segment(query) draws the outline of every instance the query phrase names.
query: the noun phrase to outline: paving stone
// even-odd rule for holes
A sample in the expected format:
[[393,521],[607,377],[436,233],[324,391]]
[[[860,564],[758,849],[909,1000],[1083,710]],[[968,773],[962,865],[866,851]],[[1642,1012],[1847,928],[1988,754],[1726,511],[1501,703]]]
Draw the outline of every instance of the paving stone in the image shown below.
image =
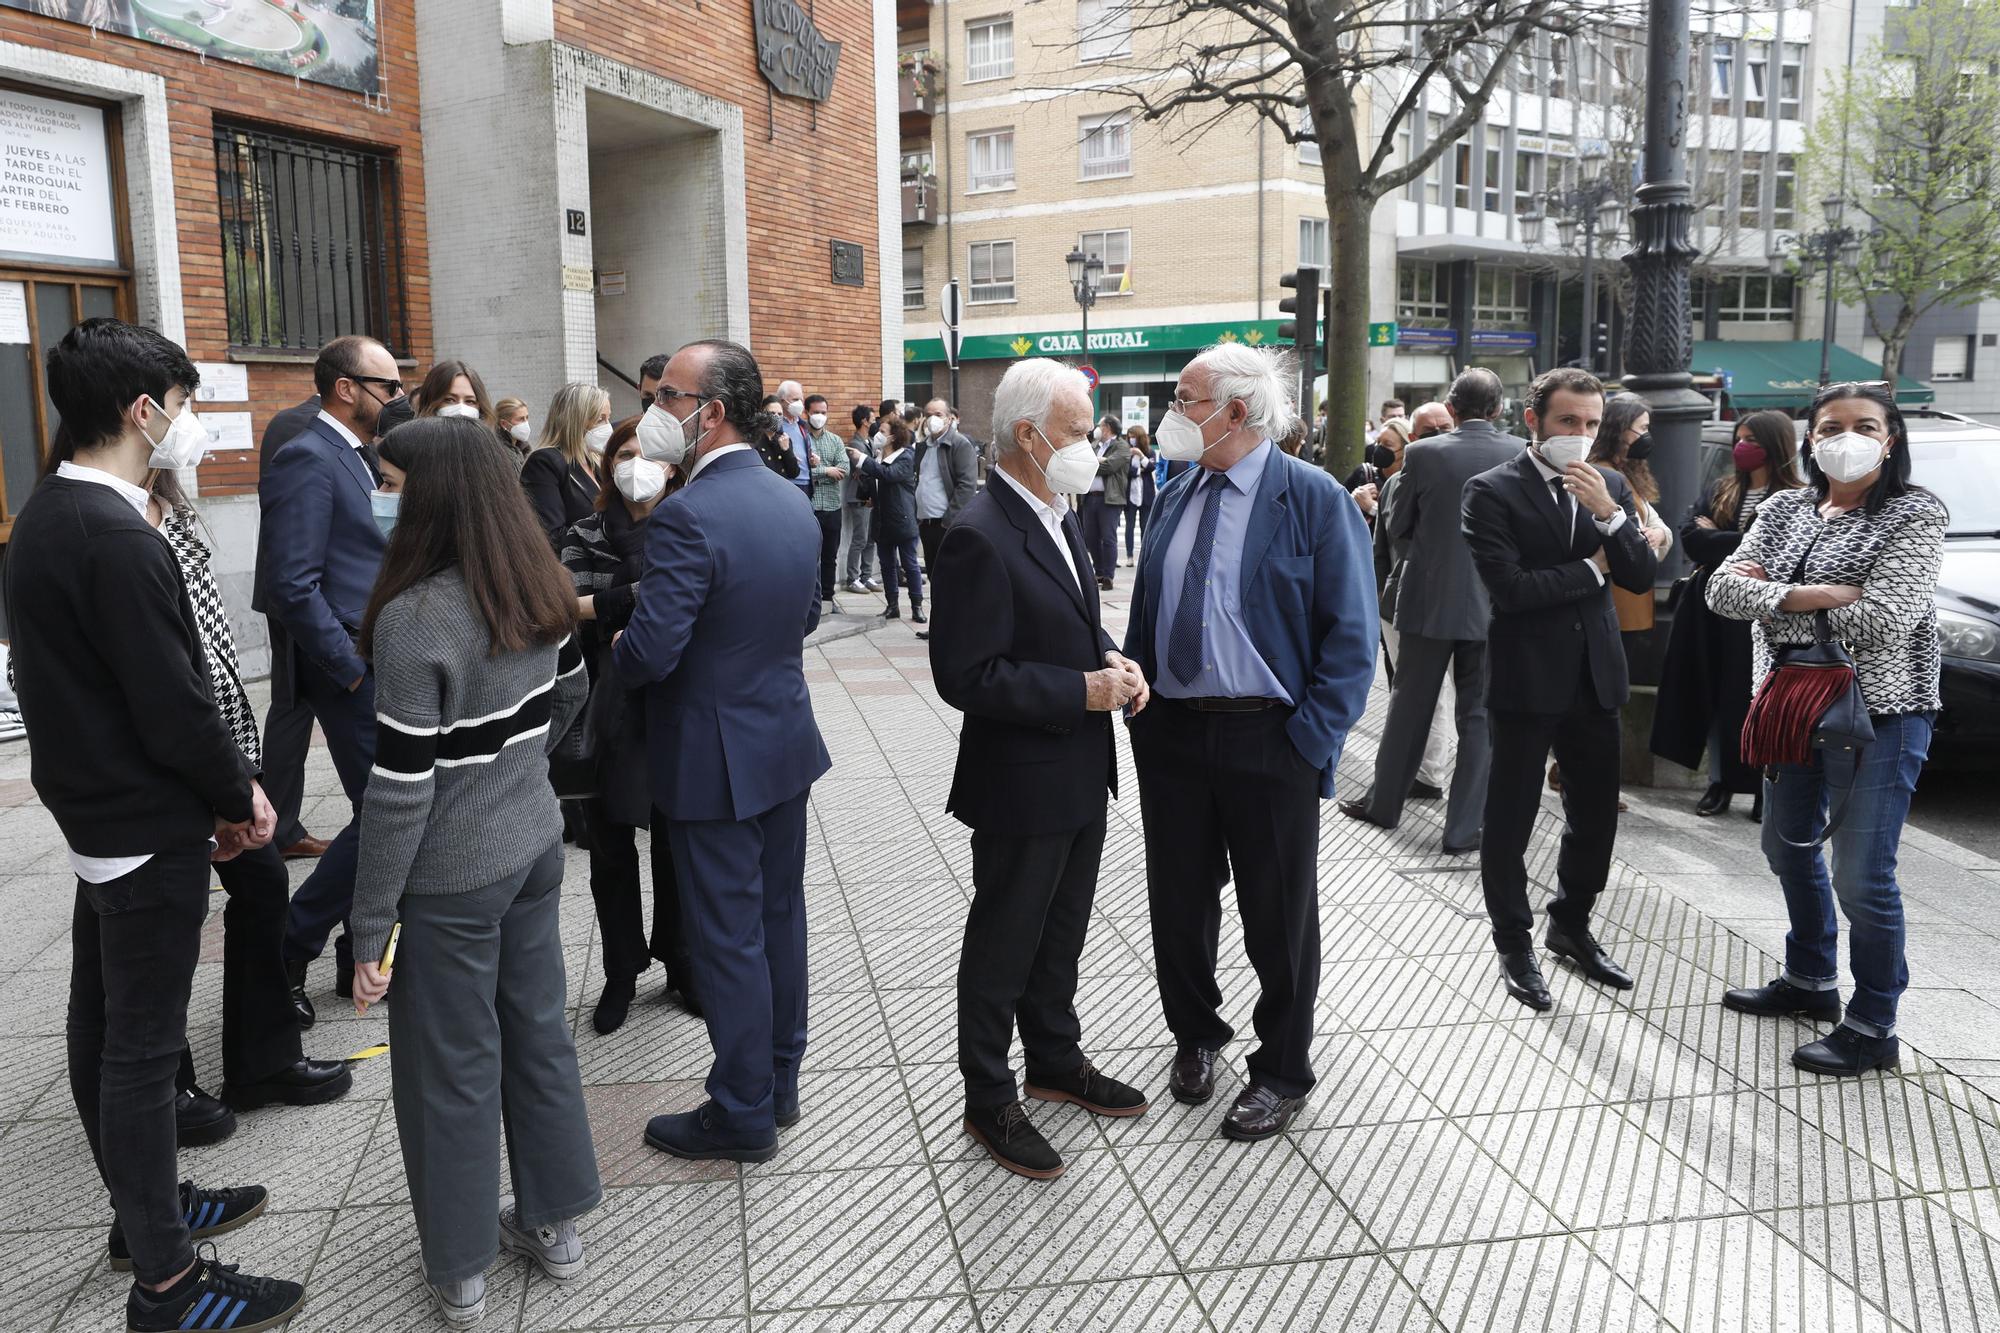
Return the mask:
[[955,1296],[928,1300],[828,1307],[756,1316],[752,1324],[757,1333],[976,1333],[981,1328],[969,1296]]
[[1033,1333],[1053,1329],[1086,1333],[1185,1333],[1212,1328],[1186,1279],[1178,1275],[1110,1282],[1093,1282],[978,1295],[982,1324],[991,1333]]
[[1217,1333],[1335,1333],[1340,1330],[1367,1328],[1385,1333],[1444,1333],[1444,1326],[1438,1323],[1388,1259],[1375,1254],[1352,1258],[1255,1267],[1197,1274],[1191,1279]]
[[820,1173],[811,1175],[751,1177],[745,1180],[743,1208],[746,1219],[752,1312],[830,1303],[873,1303],[901,1297],[954,1295],[966,1291],[965,1280],[929,1167],[903,1166]]
[[578,1230],[585,1247],[587,1271],[579,1280],[553,1282],[523,1259],[509,1254],[502,1261],[527,1285],[520,1326],[524,1330],[570,1330],[649,1320],[676,1327],[679,1322],[745,1311],[739,1186],[730,1182],[625,1188],[608,1191],[601,1205],[578,1221]]
[[1633,1286],[1575,1237],[1563,1235],[1542,1236],[1390,1254],[1390,1258],[1446,1329],[1532,1329],[1594,1331],[1600,1333],[1653,1333],[1670,1328],[1658,1311],[1647,1304]]
[[1155,1219],[1184,1269],[1201,1269],[1289,1260],[1331,1258],[1373,1250],[1373,1242],[1290,1139],[1247,1144],[1218,1139],[1147,1145],[1125,1150],[1122,1155],[1140,1196],[1173,1203],[1157,1212]]
[[983,1158],[940,1164],[937,1180],[974,1293],[1014,1287],[1101,1281],[1174,1273],[1177,1264],[1148,1215],[1146,1204],[1111,1151],[1068,1154],[1065,1174],[1051,1182],[1027,1182]]

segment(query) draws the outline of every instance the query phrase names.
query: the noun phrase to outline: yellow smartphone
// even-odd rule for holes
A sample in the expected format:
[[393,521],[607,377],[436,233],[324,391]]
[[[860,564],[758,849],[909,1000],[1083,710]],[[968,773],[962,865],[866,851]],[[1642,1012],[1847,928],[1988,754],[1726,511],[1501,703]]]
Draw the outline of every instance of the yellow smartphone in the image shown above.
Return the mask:
[[[392,924],[379,966],[380,973],[386,979],[392,971],[400,932],[400,920]],[[356,1014],[365,1014],[369,1006],[366,1001],[356,1003]]]

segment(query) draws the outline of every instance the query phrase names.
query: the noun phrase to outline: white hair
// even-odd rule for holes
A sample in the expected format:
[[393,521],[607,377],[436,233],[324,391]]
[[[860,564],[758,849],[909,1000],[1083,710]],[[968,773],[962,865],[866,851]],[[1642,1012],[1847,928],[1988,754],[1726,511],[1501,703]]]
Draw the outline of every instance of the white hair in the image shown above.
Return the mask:
[[793,390],[803,395],[802,385],[797,381],[788,379],[780,382],[776,391],[780,398],[788,397],[787,390]]
[[1057,398],[1068,389],[1088,395],[1088,382],[1079,370],[1049,358],[1032,358],[1016,362],[1006,371],[994,394],[991,424],[991,434],[998,452],[1008,452],[1017,448],[1013,428],[1017,422],[1028,421],[1038,429],[1045,428]]
[[1300,423],[1295,404],[1296,362],[1291,353],[1233,342],[1215,344],[1203,350],[1189,362],[1189,368],[1201,368],[1210,376],[1210,412],[1231,401],[1241,400],[1248,410],[1244,428],[1275,441],[1287,438]]

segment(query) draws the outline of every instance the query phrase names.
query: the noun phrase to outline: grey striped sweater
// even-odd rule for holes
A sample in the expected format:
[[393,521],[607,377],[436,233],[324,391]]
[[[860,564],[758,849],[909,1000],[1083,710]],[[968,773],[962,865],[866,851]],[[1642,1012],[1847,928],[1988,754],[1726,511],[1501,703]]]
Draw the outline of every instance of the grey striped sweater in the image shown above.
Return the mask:
[[349,928],[358,960],[379,960],[402,895],[467,892],[507,878],[533,863],[561,834],[561,814],[548,776],[547,752],[582,706],[588,690],[584,669],[573,637],[556,646],[491,657],[489,634],[455,567],[418,582],[382,608],[375,625],[376,754],[362,808],[358,864]]

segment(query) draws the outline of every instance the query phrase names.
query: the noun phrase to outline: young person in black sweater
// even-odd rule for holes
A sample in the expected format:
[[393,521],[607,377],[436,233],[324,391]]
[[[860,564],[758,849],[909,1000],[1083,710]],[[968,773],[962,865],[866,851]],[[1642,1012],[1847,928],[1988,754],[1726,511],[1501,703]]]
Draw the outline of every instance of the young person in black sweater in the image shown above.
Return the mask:
[[143,518],[149,469],[193,467],[207,443],[189,405],[199,376],[183,350],[153,330],[95,318],[69,332],[48,355],[48,393],[61,418],[60,462],[23,505],[12,532],[3,575],[34,787],[63,833],[77,877],[67,1043],[71,1092],[116,1213],[110,1243],[114,1263],[129,1262],[136,1278],[127,1299],[127,1328],[137,1333],[197,1326],[206,1318],[243,1330],[273,1327],[304,1303],[299,1284],[249,1277],[194,1253],[192,1241],[239,1226],[264,1210],[262,1187],[209,1190],[176,1180],[175,1075],[185,1043],[187,1007],[208,908],[209,864],[269,843],[276,818],[214,700],[195,611],[168,541]]

